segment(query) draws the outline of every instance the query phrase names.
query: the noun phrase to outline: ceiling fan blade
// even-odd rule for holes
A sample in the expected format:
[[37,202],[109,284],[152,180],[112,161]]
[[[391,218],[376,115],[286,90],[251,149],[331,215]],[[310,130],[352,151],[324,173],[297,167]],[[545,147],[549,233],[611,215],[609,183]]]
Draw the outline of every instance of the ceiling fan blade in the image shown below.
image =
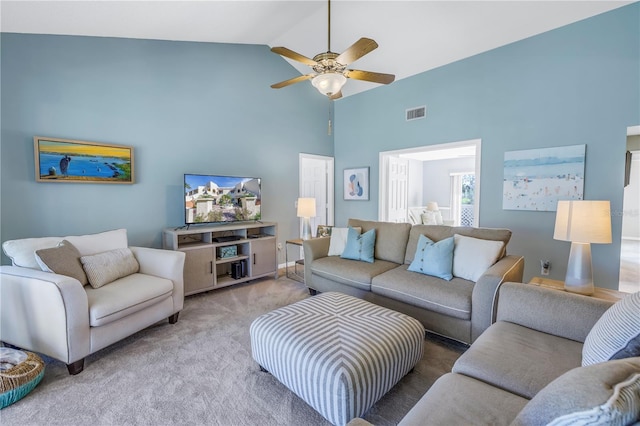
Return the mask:
[[340,90],[339,92],[333,95],[329,96],[330,99],[333,100],[341,98],[343,96]]
[[286,57],[305,64],[311,66],[317,65],[317,62],[305,56],[284,47],[272,47],[271,51],[282,56]]
[[367,38],[361,38],[342,53],[337,57],[336,56],[335,61],[343,65],[347,65],[355,61],[377,48],[378,44],[374,40]]
[[316,74],[306,74],[308,75],[303,75],[293,78],[277,83],[271,85],[271,88],[278,89],[284,87],[303,81],[313,78]]
[[392,74],[388,74],[357,70],[348,69],[350,70],[345,71],[344,74],[346,77],[355,79],[383,84],[387,84],[391,83],[395,80],[395,76]]

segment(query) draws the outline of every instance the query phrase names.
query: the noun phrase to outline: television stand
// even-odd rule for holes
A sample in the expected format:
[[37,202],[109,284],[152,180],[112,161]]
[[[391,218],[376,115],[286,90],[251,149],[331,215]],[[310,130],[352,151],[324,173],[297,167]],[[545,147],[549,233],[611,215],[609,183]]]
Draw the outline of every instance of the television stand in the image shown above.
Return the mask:
[[186,254],[184,270],[184,288],[185,296],[245,282],[270,275],[277,279],[277,224],[273,222],[245,222],[232,224],[182,229],[168,228],[163,231],[163,248],[182,251]]

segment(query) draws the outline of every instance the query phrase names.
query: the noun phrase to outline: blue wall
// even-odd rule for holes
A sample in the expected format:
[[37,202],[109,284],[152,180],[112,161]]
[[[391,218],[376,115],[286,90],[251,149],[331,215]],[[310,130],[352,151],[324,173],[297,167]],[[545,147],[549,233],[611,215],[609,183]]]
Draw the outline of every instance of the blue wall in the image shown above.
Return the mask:
[[[377,219],[379,178],[378,152],[383,151],[479,138],[482,144],[480,226],[505,227],[514,231],[508,252],[525,256],[525,280],[540,273],[539,259],[550,259],[552,263],[551,278],[564,279],[570,243],[553,240],[555,212],[514,211],[502,210],[503,159],[505,151],[583,144],[587,144],[585,199],[611,199],[614,242],[609,245],[593,245],[594,280],[599,287],[617,288],[618,284],[624,161],[627,126],[640,125],[640,3],[628,6],[399,81],[337,102],[335,136],[336,178],[336,225],[344,225],[349,217]],[[371,201],[342,201],[342,169],[357,166],[371,166]],[[427,104],[427,119],[410,122],[404,120],[404,109]]]
[[[336,156],[336,225],[344,225],[349,217],[378,218],[378,152],[478,138],[482,138],[481,226],[511,228],[514,234],[508,250],[526,257],[525,280],[539,273],[539,258],[552,260],[551,278],[563,279],[570,243],[552,240],[554,212],[502,211],[502,164],[505,151],[580,144],[587,144],[585,198],[612,200],[614,244],[593,246],[596,285],[617,288],[622,204],[623,163],[627,126],[640,125],[640,4],[635,4],[335,102],[334,138],[326,135],[327,102],[307,83],[275,91],[268,85],[297,74],[294,69],[265,46],[175,42],[105,38],[2,34],[1,71],[1,239],[85,233],[120,227],[128,228],[132,244],[159,246],[161,228],[182,225],[182,176],[183,172],[260,175],[264,180],[264,219],[280,222],[280,241],[297,235],[298,223],[293,205],[297,196],[298,152]],[[131,145],[136,149],[136,185],[35,183],[32,139],[35,135]],[[371,199],[367,202],[342,201],[342,172],[345,167],[371,166]],[[428,119],[405,123],[405,108],[427,104]]]
[[[295,76],[296,70],[265,46],[177,42],[87,37],[5,34],[1,36],[2,49],[1,56],[1,241],[15,238],[90,233],[121,227],[127,228],[131,244],[160,247],[162,228],[183,225],[183,173],[210,173],[263,177],[263,220],[280,222],[280,241],[297,236],[299,228],[294,206],[298,191],[298,154],[302,152],[333,156],[333,140],[327,133],[327,103],[310,84],[301,84],[278,90],[270,89],[270,84]],[[132,185],[35,183],[33,139],[36,135],[134,146],[136,183]]]

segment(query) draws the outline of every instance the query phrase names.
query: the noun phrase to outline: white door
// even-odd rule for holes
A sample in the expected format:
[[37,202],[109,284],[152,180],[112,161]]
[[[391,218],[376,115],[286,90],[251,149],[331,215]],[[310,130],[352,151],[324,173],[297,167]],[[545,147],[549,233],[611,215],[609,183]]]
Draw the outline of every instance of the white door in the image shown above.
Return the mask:
[[[312,233],[314,236],[318,225],[334,225],[333,185],[334,187],[334,159],[331,157],[300,153],[299,158],[299,197],[313,197],[316,201],[316,210],[317,216],[310,218]],[[300,229],[302,232],[302,219],[300,219]]]
[[391,222],[408,222],[408,174],[409,160],[396,157],[389,157],[388,168],[388,196],[387,200],[388,212],[388,220]]

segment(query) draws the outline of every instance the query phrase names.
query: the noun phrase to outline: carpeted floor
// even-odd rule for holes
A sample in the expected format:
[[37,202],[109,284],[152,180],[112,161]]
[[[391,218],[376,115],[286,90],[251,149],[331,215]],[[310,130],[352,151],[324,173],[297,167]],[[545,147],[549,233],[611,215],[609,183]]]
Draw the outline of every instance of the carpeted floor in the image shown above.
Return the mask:
[[[44,379],[32,392],[20,401],[0,411],[0,424],[5,425],[306,425],[329,425],[324,419],[303,401],[267,373],[261,372],[251,356],[249,326],[256,316],[310,296],[303,284],[282,277],[276,280],[267,279],[187,297],[177,325],[170,325],[166,321],[142,331],[87,358],[84,372],[70,377],[63,363],[48,358]],[[413,371],[406,376],[363,417],[377,425],[392,425],[398,422],[439,376],[449,371],[454,362],[465,349],[464,345],[430,336],[425,342],[425,355]]]

